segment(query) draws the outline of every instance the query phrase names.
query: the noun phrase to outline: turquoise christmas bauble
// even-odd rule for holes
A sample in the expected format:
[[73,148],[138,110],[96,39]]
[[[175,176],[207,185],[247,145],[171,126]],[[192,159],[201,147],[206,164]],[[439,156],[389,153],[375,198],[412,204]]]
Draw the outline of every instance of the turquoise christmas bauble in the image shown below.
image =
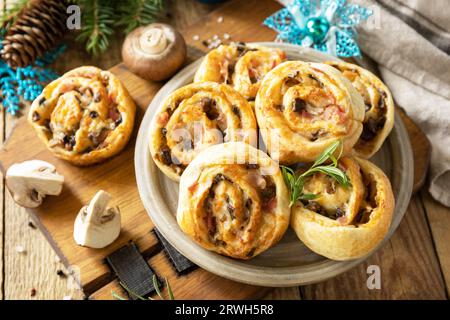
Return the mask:
[[327,19],[323,17],[313,17],[309,19],[308,19],[306,23],[306,29],[308,34],[312,39],[315,43],[320,43],[325,37],[328,32],[330,25]]

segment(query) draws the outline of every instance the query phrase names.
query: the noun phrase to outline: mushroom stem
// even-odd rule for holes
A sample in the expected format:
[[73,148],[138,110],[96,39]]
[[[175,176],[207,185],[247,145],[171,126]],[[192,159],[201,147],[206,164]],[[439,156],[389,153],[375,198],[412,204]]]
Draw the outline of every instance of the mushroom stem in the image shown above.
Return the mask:
[[141,36],[140,41],[140,45],[144,52],[151,54],[159,54],[164,51],[167,47],[167,39],[164,33],[161,29],[153,28],[148,30]]
[[89,223],[101,223],[101,217],[106,210],[108,204],[111,199],[111,195],[103,190],[99,190],[101,191],[97,192],[88,205],[86,209],[86,216],[83,220]]
[[108,207],[108,204],[111,199],[111,195],[100,189],[92,199],[89,204],[81,209],[75,221],[74,228],[74,238],[77,244],[92,248],[104,248],[113,242],[119,236],[121,227],[121,216],[118,207]]

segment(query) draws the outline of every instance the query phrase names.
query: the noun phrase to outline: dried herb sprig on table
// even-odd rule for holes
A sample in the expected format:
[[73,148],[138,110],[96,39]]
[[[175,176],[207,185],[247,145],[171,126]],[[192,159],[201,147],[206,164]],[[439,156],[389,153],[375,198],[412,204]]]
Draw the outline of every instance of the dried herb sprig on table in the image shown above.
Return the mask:
[[[290,188],[290,207],[299,200],[313,200],[319,197],[319,195],[307,193],[303,193],[303,187],[308,177],[319,172],[323,173],[333,178],[340,184],[347,188],[350,184],[350,182],[347,176],[338,166],[338,161],[342,154],[343,146],[341,141],[337,141],[324,150],[319,156],[310,168],[301,174],[296,175],[293,169],[285,166],[281,166],[283,177],[287,186]],[[333,154],[340,148],[339,154],[337,157]],[[324,164],[330,160],[332,164]]]
[[[121,283],[119,284],[127,291],[129,295],[134,297],[140,300],[156,300],[150,297],[148,299],[141,296],[135,293],[128,288],[125,284]],[[157,294],[160,298],[162,300],[166,300],[162,294],[160,289],[156,275],[153,275],[152,279],[153,285]],[[175,298],[173,292],[167,279],[168,278],[165,278],[165,282],[167,289],[169,300],[175,300]],[[119,300],[127,300],[127,299],[121,296],[114,291],[111,292],[111,293],[113,297]]]

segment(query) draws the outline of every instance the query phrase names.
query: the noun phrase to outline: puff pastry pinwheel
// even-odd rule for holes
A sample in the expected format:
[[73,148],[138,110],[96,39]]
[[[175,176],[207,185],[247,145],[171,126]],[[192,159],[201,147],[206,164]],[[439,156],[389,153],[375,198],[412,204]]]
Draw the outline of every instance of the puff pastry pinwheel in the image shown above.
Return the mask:
[[354,148],[358,156],[365,158],[369,158],[377,152],[392,129],[394,124],[394,104],[391,92],[382,81],[371,72],[356,65],[344,62],[331,61],[326,63],[341,71],[345,77],[351,81],[353,85],[363,97],[365,105],[365,117],[363,123],[363,131],[358,142]]
[[345,171],[351,183],[348,187],[338,185],[332,178],[321,173],[314,174],[304,185],[304,192],[319,195],[318,199],[299,202],[292,207],[291,225],[302,242],[313,251],[328,258],[335,260],[348,260],[362,257],[370,253],[384,238],[390,225],[395,204],[392,189],[388,179],[381,169],[370,162],[361,158],[343,157],[339,162],[340,168]]
[[361,96],[347,79],[338,71],[334,68],[324,64],[298,61],[291,61],[283,63],[268,73],[262,82],[256,99],[255,110],[262,137],[271,156],[278,159],[281,164],[292,164],[298,162],[311,162],[330,145],[338,140],[343,141],[343,154],[349,154],[357,141],[362,131],[362,123],[364,116],[364,105]]
[[229,84],[249,101],[254,101],[262,79],[269,71],[286,59],[286,56],[283,50],[256,46],[248,46],[243,43],[236,43],[229,45],[222,45],[216,49],[214,49],[207,54],[201,65],[195,75],[194,82],[210,81]]
[[112,73],[93,67],[81,67],[73,70],[47,85],[40,96],[35,99],[31,106],[28,119],[37,132],[40,138],[55,155],[76,165],[89,165],[101,162],[121,151],[128,142],[133,129],[136,108],[134,103],[126,89]]
[[153,119],[150,128],[150,150],[155,163],[166,176],[175,181],[179,181],[181,175],[184,170],[200,151],[210,146],[224,142],[241,141],[252,144],[256,144],[256,133],[257,125],[253,111],[249,103],[238,93],[228,85],[209,82],[191,84],[178,89],[168,96],[162,104]]
[[179,225],[183,231],[204,248],[227,256],[239,259],[249,259],[268,249],[280,240],[289,225],[290,213],[288,192],[278,165],[265,153],[251,146],[241,142],[232,142],[210,147],[198,155],[189,165],[181,177],[177,219]]

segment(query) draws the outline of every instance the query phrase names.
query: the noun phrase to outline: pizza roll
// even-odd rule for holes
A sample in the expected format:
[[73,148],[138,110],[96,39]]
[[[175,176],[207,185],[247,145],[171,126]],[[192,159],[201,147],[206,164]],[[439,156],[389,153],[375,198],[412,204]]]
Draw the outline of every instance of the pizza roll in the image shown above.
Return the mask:
[[363,131],[357,143],[354,148],[358,156],[365,158],[369,158],[375,154],[380,148],[392,129],[394,124],[394,104],[391,92],[379,78],[367,70],[353,64],[342,62],[333,61],[326,63],[341,71],[345,77],[351,81],[353,85],[362,96],[364,100],[365,108],[365,117],[363,123]]
[[262,82],[256,99],[255,110],[262,137],[272,157],[277,159],[283,164],[292,164],[298,162],[312,162],[329,146],[337,140],[343,141],[343,154],[349,154],[357,141],[362,131],[362,122],[364,118],[364,105],[361,96],[347,79],[338,71],[334,68],[324,64],[298,61],[291,61],[283,63],[268,73]]
[[195,75],[194,82],[210,81],[229,84],[237,91],[250,101],[254,100],[258,91],[261,81],[268,72],[286,59],[286,55],[282,50],[256,46],[246,46],[243,42],[229,45],[223,45],[209,52],[206,56]]
[[179,181],[181,175],[186,167],[196,156],[199,152],[208,147],[219,143],[235,141],[243,141],[247,143],[255,144],[257,124],[253,111],[249,103],[238,93],[228,85],[209,82],[191,84],[178,89],[164,100],[152,121],[150,129],[150,151],[155,162],[162,172],[175,181]]
[[95,67],[80,67],[69,72],[46,86],[41,94],[33,102],[29,113],[28,120],[36,130],[40,138],[55,155],[76,165],[89,165],[101,162],[118,153],[125,147],[132,133],[135,116],[135,105],[129,94],[118,78],[108,71],[103,71]]
[[388,232],[395,206],[395,202],[390,182],[382,170],[370,162],[361,158],[344,157],[339,162],[339,166],[347,175],[352,185],[345,187],[340,185],[330,177],[320,173],[315,173],[305,184],[303,192],[319,195],[317,199],[307,201],[303,200],[292,207],[291,225],[302,242],[313,251],[330,259],[337,260],[347,260],[359,258],[365,256],[378,246]]
[[290,213],[288,192],[278,165],[268,155],[253,147],[241,142],[231,142],[208,148],[197,156],[195,160],[191,162],[181,177],[179,198],[177,214],[177,221],[182,230],[201,246],[208,250],[237,259],[250,259],[271,247],[281,239],[289,224]]

